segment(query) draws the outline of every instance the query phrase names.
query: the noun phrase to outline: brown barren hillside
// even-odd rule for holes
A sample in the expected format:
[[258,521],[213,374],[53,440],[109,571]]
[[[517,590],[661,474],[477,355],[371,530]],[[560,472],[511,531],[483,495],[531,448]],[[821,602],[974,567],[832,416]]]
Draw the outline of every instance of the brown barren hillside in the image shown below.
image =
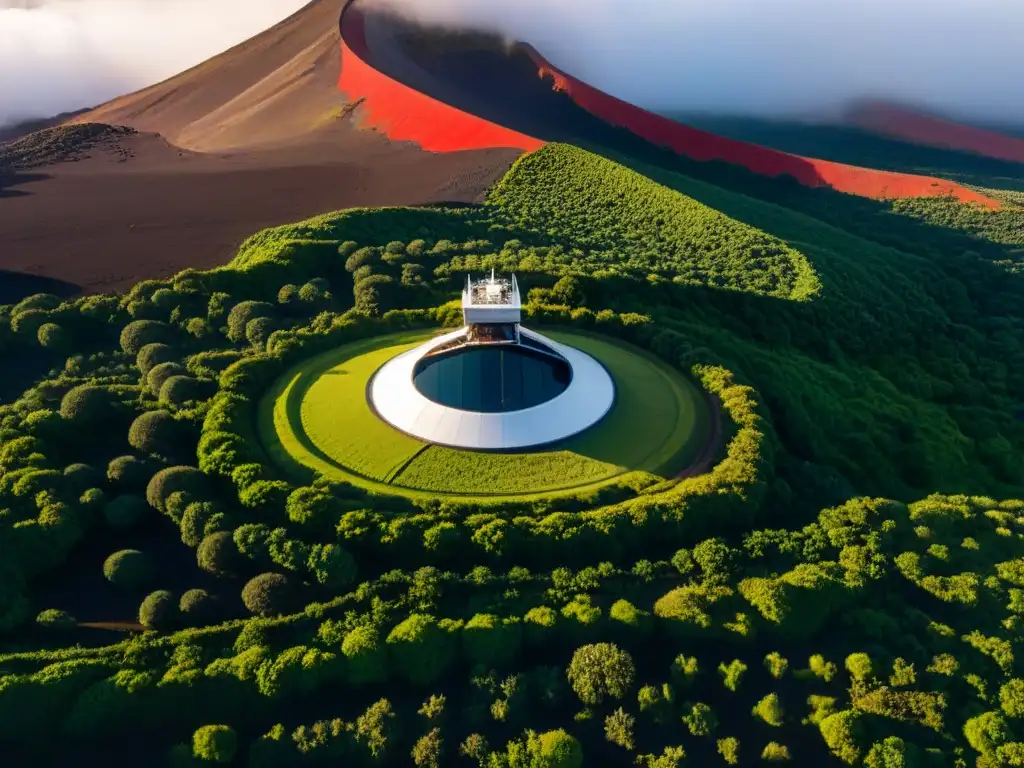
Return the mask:
[[314,0],[296,13],[262,33],[178,75],[143,90],[113,100],[74,118],[75,122],[97,122],[128,125],[139,130],[158,133],[173,144],[192,150],[214,152],[308,140],[310,135],[323,132],[345,113],[346,104],[335,86],[341,64],[338,42],[337,22],[342,5],[341,0]]
[[[0,304],[40,290],[69,293],[123,290],[141,279],[168,276],[185,267],[209,267],[228,261],[241,241],[256,230],[347,207],[477,200],[505,172],[520,152],[500,149],[434,154],[359,128],[337,84],[341,62],[338,28],[342,0],[315,0],[289,18],[261,34],[171,79],[71,117],[67,123],[0,145]],[[99,131],[102,140],[81,141]]]

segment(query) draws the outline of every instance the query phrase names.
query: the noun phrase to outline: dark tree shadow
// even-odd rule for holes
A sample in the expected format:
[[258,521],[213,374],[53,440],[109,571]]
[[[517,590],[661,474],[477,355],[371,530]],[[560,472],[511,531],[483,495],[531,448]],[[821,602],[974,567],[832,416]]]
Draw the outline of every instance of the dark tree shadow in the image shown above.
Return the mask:
[[69,298],[81,292],[81,286],[57,278],[4,269],[0,269],[0,304],[16,303],[22,299],[40,293],[49,293],[62,298]]
[[17,189],[18,186],[34,182],[44,181],[52,178],[52,175],[41,173],[25,173],[8,171],[0,167],[0,199],[26,196],[33,193],[21,189]]

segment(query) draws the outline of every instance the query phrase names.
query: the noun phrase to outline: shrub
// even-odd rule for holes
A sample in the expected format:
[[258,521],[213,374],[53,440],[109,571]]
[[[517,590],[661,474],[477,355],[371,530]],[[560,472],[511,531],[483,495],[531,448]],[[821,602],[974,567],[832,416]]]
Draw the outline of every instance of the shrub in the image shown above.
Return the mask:
[[212,321],[216,322],[225,316],[228,311],[229,307],[233,305],[233,300],[230,294],[222,292],[215,292],[210,297],[207,308],[207,317]]
[[570,684],[582,702],[588,705],[599,705],[607,697],[620,699],[626,696],[633,684],[635,676],[635,667],[631,655],[610,643],[599,643],[580,647],[574,653],[567,672]]
[[65,611],[54,609],[48,609],[39,613],[36,618],[36,622],[39,626],[48,630],[61,631],[65,631],[77,627],[77,621],[72,615]]
[[613,604],[609,612],[609,618],[621,626],[623,631],[621,634],[632,637],[648,635],[653,627],[651,615],[647,612],[639,609],[627,600],[621,599]]
[[353,629],[345,637],[341,645],[341,651],[347,660],[346,669],[349,681],[354,685],[362,685],[380,683],[387,679],[388,672],[386,651],[375,628],[371,626],[361,626]]
[[146,384],[149,391],[155,395],[159,396],[162,388],[166,381],[175,376],[187,375],[187,371],[185,367],[179,363],[175,362],[166,362],[154,366],[149,372],[146,378]]
[[306,283],[299,289],[298,294],[300,300],[307,303],[315,303],[320,302],[323,298],[323,293],[321,289],[312,283]]
[[143,377],[146,377],[153,368],[158,365],[169,362],[175,362],[178,357],[173,348],[167,344],[159,343],[151,343],[142,347],[136,358],[136,364],[140,371]]
[[714,731],[718,726],[718,720],[710,706],[702,702],[698,702],[689,706],[689,711],[681,718],[683,722],[687,727],[691,735],[699,737],[708,735]]
[[178,607],[181,614],[188,624],[195,626],[205,625],[214,615],[216,608],[216,599],[203,589],[197,588],[186,591],[180,598]]
[[784,712],[778,696],[774,693],[770,693],[762,698],[752,709],[752,713],[758,718],[767,724],[776,727],[783,725],[784,719]]
[[21,335],[37,335],[39,330],[47,321],[49,317],[48,313],[41,309],[37,309],[33,308],[18,312],[12,317],[11,324],[11,328],[14,333]]
[[407,680],[415,684],[428,685],[439,680],[452,660],[451,640],[433,616],[413,613],[392,629],[386,640],[390,653],[393,657],[400,672]]
[[135,526],[150,513],[150,508],[144,499],[135,495],[119,495],[104,505],[103,514],[108,525],[115,530],[125,530]]
[[354,582],[358,570],[355,561],[347,550],[336,544],[313,544],[307,564],[310,571],[317,582],[331,589],[338,590]]
[[142,453],[169,455],[173,453],[181,434],[180,426],[175,420],[172,414],[165,410],[155,410],[143,413],[134,420],[129,430],[128,441],[131,446]]
[[181,303],[182,294],[177,291],[170,288],[159,288],[151,295],[150,300],[154,306],[165,313],[169,313]]
[[236,350],[222,350],[216,351],[201,352],[189,357],[187,363],[187,370],[197,377],[215,379],[223,371],[242,357],[241,353]]
[[94,512],[98,512],[104,503],[106,498],[104,492],[98,488],[89,488],[83,492],[79,498],[79,504],[82,505],[83,511]]
[[625,749],[634,750],[635,718],[627,713],[620,707],[605,719],[605,734],[608,741]]
[[123,351],[128,354],[136,357],[145,345],[156,343],[164,343],[172,338],[172,327],[165,323],[153,320],[135,320],[124,327],[120,336],[120,344]]
[[731,691],[736,692],[738,689],[743,676],[747,670],[747,666],[741,660],[735,659],[727,665],[723,662],[719,664],[718,670],[723,679],[725,687]]
[[183,510],[180,521],[181,538],[183,543],[190,548],[197,548],[206,536],[223,529],[222,524],[224,517],[223,513],[218,513],[211,502],[191,502]]
[[166,512],[166,501],[174,493],[181,492],[194,496],[201,496],[206,489],[206,478],[197,468],[185,466],[176,466],[166,468],[156,473],[149,481],[146,492],[146,497],[149,504],[156,509],[162,512]]
[[444,751],[440,728],[435,727],[416,741],[411,753],[413,764],[419,768],[440,768],[442,758]]
[[295,303],[298,299],[298,295],[299,287],[293,284],[286,284],[279,289],[277,296],[278,304],[287,305]]
[[242,591],[242,601],[246,608],[254,614],[262,616],[278,615],[286,612],[290,605],[291,586],[289,581],[284,575],[276,573],[263,573],[251,579],[244,587]]
[[762,752],[761,759],[766,762],[782,762],[790,760],[789,748],[775,742],[769,742],[764,748]]
[[106,559],[103,565],[103,571],[105,578],[117,587],[129,590],[138,590],[147,585],[152,579],[154,575],[154,568],[150,557],[144,553],[137,550],[127,549],[113,553]]
[[193,735],[193,757],[208,762],[225,764],[233,761],[237,752],[237,735],[232,727],[225,725],[205,725],[196,730]]
[[773,678],[780,679],[784,676],[788,668],[788,660],[777,652],[773,652],[767,653],[764,659],[763,664],[765,668]]
[[372,316],[378,316],[383,314],[393,307],[396,296],[396,285],[394,279],[389,276],[374,274],[361,280],[354,286],[355,308],[359,311]]
[[145,597],[140,606],[138,617],[140,622],[146,629],[159,630],[167,629],[173,626],[178,616],[178,605],[172,593],[166,590],[156,590]]
[[64,419],[75,422],[84,426],[93,425],[101,425],[112,417],[117,405],[116,399],[109,390],[103,387],[90,385],[81,385],[73,388],[61,399],[60,414]]
[[74,494],[79,495],[88,489],[96,487],[102,483],[102,476],[100,472],[90,465],[80,463],[70,465],[64,469],[64,475],[66,487]]
[[14,305],[12,312],[13,315],[18,315],[25,311],[33,309],[40,310],[49,310],[57,308],[61,304],[61,300],[58,296],[48,293],[38,293],[24,298]]
[[269,338],[276,328],[277,324],[273,318],[267,317],[259,317],[252,320],[246,325],[245,334],[246,340],[255,347],[260,349],[264,349]]
[[110,483],[123,490],[143,489],[151,476],[151,466],[146,460],[126,455],[111,460],[107,469],[107,478]]
[[199,317],[192,317],[185,322],[185,331],[191,336],[197,339],[202,339],[209,335],[212,330],[209,323],[205,318]]
[[251,301],[242,301],[230,310],[227,320],[227,335],[230,340],[237,343],[245,341],[247,327],[250,322],[259,317],[272,317],[275,312],[275,307],[267,302]]
[[717,740],[717,748],[725,763],[731,765],[735,765],[739,763],[739,740],[733,736]]
[[846,656],[845,665],[853,680],[864,682],[870,680],[873,676],[873,667],[871,659],[866,653],[858,652]]
[[1014,678],[1002,685],[1000,691],[999,695],[1001,707],[1006,716],[1013,718],[1024,718],[1024,680],[1018,678]]
[[860,713],[850,710],[845,710],[828,715],[817,724],[826,743],[835,756],[847,764],[854,764],[859,758],[861,753],[860,740]]
[[230,532],[221,531],[210,534],[204,537],[197,548],[197,563],[202,570],[215,574],[221,574],[230,573],[238,562],[239,553]]
[[352,251],[346,259],[345,268],[347,272],[352,273],[364,266],[377,264],[380,260],[379,250],[371,247],[365,247]]
[[562,729],[538,734],[530,734],[528,739],[527,750],[530,756],[530,765],[546,768],[582,768],[584,760],[581,744],[577,739]]
[[47,349],[55,350],[60,349],[66,346],[68,342],[68,335],[60,325],[53,323],[44,323],[38,329],[37,334],[37,338],[41,346]]
[[212,393],[210,383],[185,375],[175,375],[166,379],[159,390],[159,399],[162,404],[180,406],[191,401],[206,400]]

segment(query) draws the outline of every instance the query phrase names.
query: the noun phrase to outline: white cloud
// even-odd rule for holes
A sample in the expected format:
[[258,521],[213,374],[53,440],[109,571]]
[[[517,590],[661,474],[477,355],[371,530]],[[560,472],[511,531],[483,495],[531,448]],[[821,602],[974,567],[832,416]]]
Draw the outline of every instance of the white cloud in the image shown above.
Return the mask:
[[[907,100],[987,119],[1024,121],[1024,87],[1018,73],[1024,70],[1024,0],[381,0],[432,20],[490,29],[534,44],[560,67],[612,93],[653,109],[718,110],[765,115],[822,111],[862,96]],[[0,0],[0,123],[86,107],[171,76],[267,28],[302,6],[305,0]]]
[[95,105],[108,99],[164,79],[190,67],[275,24],[305,4],[305,0],[0,0],[0,123],[30,117],[42,117]]
[[598,87],[652,109],[721,110],[759,114],[810,112],[837,107],[854,98],[879,97],[918,102],[987,119],[1024,119],[1024,6],[1022,0],[383,0],[420,18],[487,29],[533,43],[555,64]]

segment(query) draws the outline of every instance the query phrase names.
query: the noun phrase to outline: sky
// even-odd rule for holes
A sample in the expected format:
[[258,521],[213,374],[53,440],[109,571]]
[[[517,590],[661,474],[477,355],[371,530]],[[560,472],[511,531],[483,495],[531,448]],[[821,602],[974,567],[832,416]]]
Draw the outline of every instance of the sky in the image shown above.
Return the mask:
[[[556,65],[617,96],[659,111],[713,111],[771,117],[828,115],[857,98],[890,98],[985,121],[1024,122],[1024,43],[1024,0],[379,0],[431,21],[490,30],[533,43]],[[171,76],[263,30],[300,8],[304,0],[0,0],[0,123],[87,107]]]
[[772,117],[833,111],[860,98],[888,98],[988,120],[1024,119],[1024,0],[488,0],[382,0],[412,15],[427,20],[487,29],[533,43],[553,64],[616,96],[658,111],[714,111]]
[[24,118],[44,117],[93,106],[114,97],[166,79],[270,27],[304,5],[307,0],[0,0],[0,125]]

